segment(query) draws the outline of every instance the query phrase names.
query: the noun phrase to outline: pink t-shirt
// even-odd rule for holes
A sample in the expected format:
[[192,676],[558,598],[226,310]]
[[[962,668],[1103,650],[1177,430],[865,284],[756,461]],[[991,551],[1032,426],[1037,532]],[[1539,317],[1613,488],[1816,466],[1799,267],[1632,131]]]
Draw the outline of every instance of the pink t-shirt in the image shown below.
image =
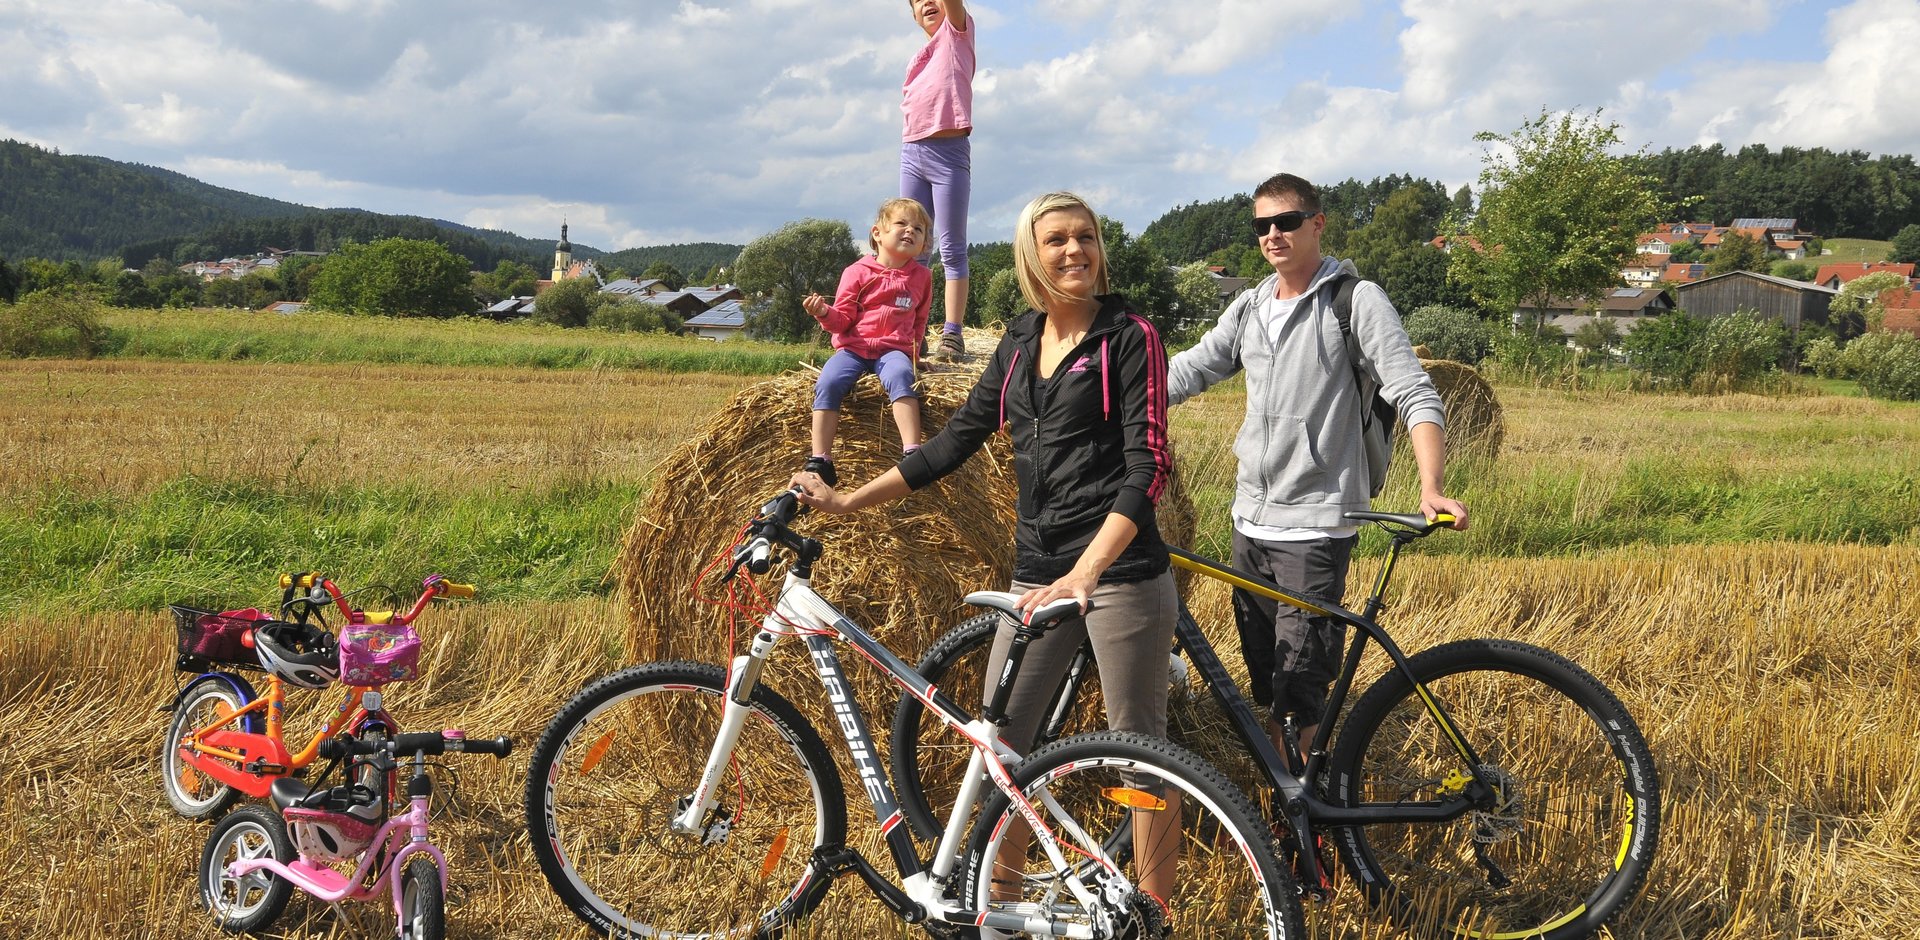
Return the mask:
[[909,65],[903,87],[904,142],[920,140],[940,131],[971,128],[971,85],[976,65],[974,41],[975,29],[973,18],[968,15],[964,32],[954,29],[950,21],[943,22]]
[[844,270],[834,301],[819,320],[823,328],[833,335],[832,346],[871,360],[890,350],[913,355],[928,322],[931,291],[930,273],[926,266],[912,262],[901,268],[889,268],[869,254]]

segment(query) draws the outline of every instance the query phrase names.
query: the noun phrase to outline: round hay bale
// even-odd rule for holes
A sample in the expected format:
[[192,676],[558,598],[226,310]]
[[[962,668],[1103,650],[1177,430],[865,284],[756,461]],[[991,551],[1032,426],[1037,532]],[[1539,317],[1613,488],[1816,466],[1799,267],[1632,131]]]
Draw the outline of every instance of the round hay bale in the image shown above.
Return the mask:
[[1421,363],[1433,381],[1446,409],[1448,449],[1450,453],[1473,453],[1491,460],[1497,456],[1504,439],[1504,422],[1502,408],[1490,384],[1472,366],[1449,360],[1423,359]]
[[[765,500],[783,490],[808,455],[814,371],[797,371],[751,386],[732,398],[703,429],[664,458],[627,534],[615,566],[630,612],[625,654],[632,661],[685,658],[723,663],[729,644],[729,611],[700,597],[725,596],[718,579],[727,562],[718,562],[703,583],[695,575],[733,544],[740,529]],[[911,664],[938,635],[977,611],[961,601],[970,590],[1007,588],[1011,575],[1017,496],[1010,443],[998,434],[959,470],[932,486],[885,506],[837,517],[809,512],[794,527],[826,546],[814,573],[814,588]],[[899,459],[900,443],[889,405],[875,380],[864,376],[844,401],[834,456],[842,488],[858,486],[891,468]],[[976,351],[972,368],[928,369],[921,374],[923,424],[929,436],[943,426],[971,389],[985,358]],[[1159,518],[1165,537],[1176,544],[1190,544],[1194,510],[1176,475],[1161,501]],[[894,694],[873,670],[848,664],[858,695],[883,732]],[[776,656],[775,685],[801,701],[814,700],[806,656]],[[734,643],[743,652],[760,617],[741,613]],[[784,563],[759,582],[769,602],[778,590]],[[956,693],[964,703],[978,693]]]

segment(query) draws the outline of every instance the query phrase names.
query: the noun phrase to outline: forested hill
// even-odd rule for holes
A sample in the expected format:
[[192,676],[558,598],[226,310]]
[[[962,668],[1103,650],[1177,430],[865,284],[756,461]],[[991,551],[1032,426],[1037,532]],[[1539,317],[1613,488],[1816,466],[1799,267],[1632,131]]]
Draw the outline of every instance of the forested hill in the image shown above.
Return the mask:
[[[506,258],[524,262],[543,272],[551,263],[554,237],[530,238],[420,217],[383,215],[355,209],[323,210],[218,187],[166,169],[83,155],[68,155],[11,140],[0,140],[0,257],[92,260],[119,257],[135,268],[158,256],[181,262],[255,253],[268,247],[296,250],[326,250],[349,238],[363,242],[394,236],[435,240],[485,269]],[[576,244],[575,257],[592,259],[602,251]]]
[[230,221],[261,218],[312,211],[306,207],[216,187],[168,170],[88,156],[64,155],[12,140],[0,140],[0,256],[88,260],[116,255],[127,243],[196,231]]

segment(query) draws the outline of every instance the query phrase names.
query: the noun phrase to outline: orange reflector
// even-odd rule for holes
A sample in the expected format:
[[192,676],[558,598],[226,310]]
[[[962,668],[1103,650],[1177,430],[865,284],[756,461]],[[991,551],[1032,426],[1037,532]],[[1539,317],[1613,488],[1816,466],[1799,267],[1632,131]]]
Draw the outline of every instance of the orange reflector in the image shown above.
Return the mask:
[[591,773],[602,759],[612,743],[615,732],[610,730],[599,738],[588,750],[582,762],[580,771],[583,775]]
[[237,713],[224,701],[215,701],[214,706],[215,716],[223,723],[233,717]]
[[790,829],[783,827],[776,835],[763,862],[761,870],[761,878],[763,882],[769,878],[778,864],[788,844]]
[[198,776],[190,766],[182,765],[177,775],[177,781],[182,792],[190,794],[197,794],[199,787]]
[[1137,789],[1121,787],[1109,787],[1102,790],[1103,797],[1115,803],[1135,809],[1154,811],[1161,811],[1167,808],[1166,800],[1152,794]]

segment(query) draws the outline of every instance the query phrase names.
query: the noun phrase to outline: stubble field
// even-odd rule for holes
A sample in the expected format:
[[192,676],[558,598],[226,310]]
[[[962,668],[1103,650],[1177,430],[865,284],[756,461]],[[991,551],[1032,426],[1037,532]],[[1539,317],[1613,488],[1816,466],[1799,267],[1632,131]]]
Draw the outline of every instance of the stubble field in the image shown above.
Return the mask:
[[[451,936],[550,937],[578,932],[530,861],[518,810],[526,753],[549,715],[590,677],[626,664],[621,607],[602,582],[621,528],[659,459],[749,379],[699,374],[386,366],[0,362],[0,495],[9,507],[0,530],[0,675],[1,923],[23,936],[216,936],[197,904],[194,870],[209,825],[175,819],[158,790],[157,746],[176,685],[166,600],[266,603],[275,571],[324,567],[349,584],[406,584],[433,570],[481,584],[482,602],[437,608],[424,618],[427,676],[389,690],[392,711],[412,728],[453,726],[516,738],[514,758],[460,760],[441,838],[452,858]],[[1509,449],[1497,463],[1461,466],[1451,479],[1476,516],[1473,531],[1431,539],[1400,572],[1388,624],[1409,650],[1471,635],[1537,641],[1581,661],[1619,693],[1639,720],[1659,759],[1668,817],[1653,881],[1615,934],[1631,938],[1916,936],[1920,914],[1920,650],[1914,634],[1920,567],[1920,410],[1832,397],[1682,399],[1502,388]],[[1174,411],[1174,436],[1200,515],[1200,551],[1222,553],[1238,393],[1226,388]],[[819,938],[901,933],[857,883],[843,883],[807,930]],[[295,900],[280,925],[288,936],[380,936],[381,911]],[[1309,917],[1315,937],[1391,936],[1348,893]],[[1203,589],[1189,601],[1226,650],[1234,643],[1224,595]],[[299,693],[290,728],[314,728],[320,694]],[[1381,506],[1410,509],[1410,477],[1400,471]]]

